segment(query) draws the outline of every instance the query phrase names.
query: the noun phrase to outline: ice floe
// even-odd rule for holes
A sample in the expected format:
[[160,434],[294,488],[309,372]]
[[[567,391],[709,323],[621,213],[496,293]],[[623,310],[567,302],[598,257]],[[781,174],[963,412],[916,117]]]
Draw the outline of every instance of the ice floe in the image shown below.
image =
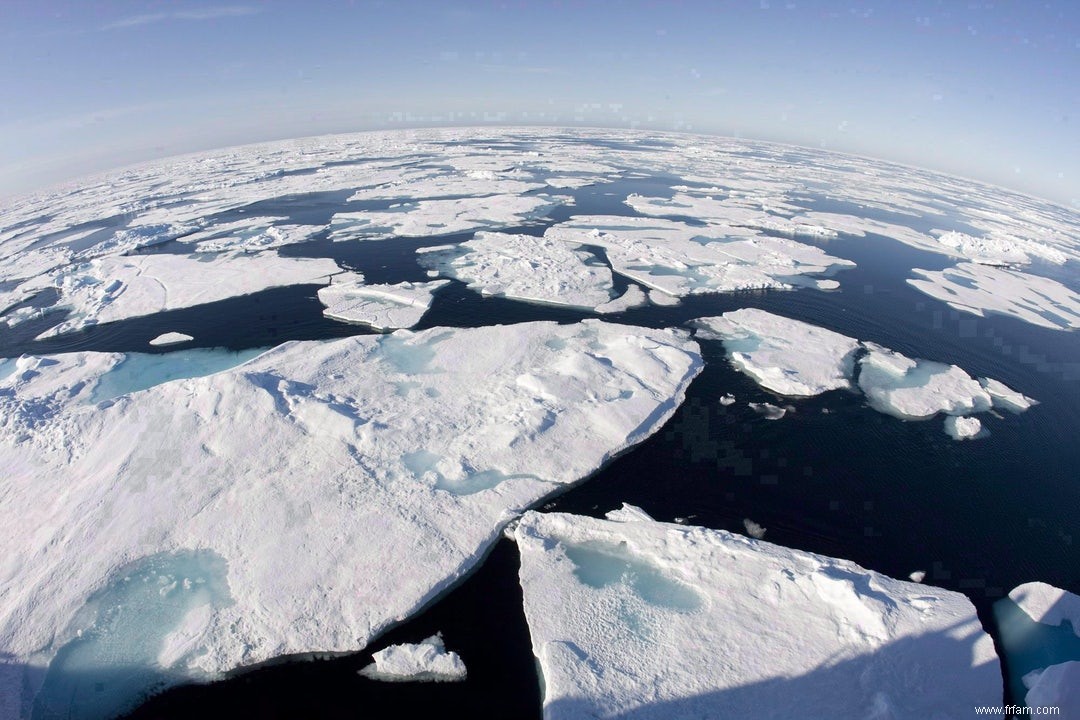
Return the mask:
[[163,255],[109,256],[74,265],[59,272],[52,280],[62,295],[54,309],[68,309],[71,315],[41,335],[45,337],[81,329],[87,326],[203,304],[286,285],[329,282],[329,276],[342,271],[333,260],[320,258],[285,258],[272,253],[255,254],[227,254],[212,256]]
[[497,295],[529,301],[593,309],[608,305],[612,300],[612,276],[609,267],[596,262],[590,263],[591,255],[546,237],[494,232],[478,232],[472,240],[456,245],[420,249],[418,258],[423,266],[437,270],[442,274],[461,280],[484,295]]
[[673,297],[759,288],[789,288],[796,285],[808,285],[825,289],[837,286],[835,281],[814,279],[814,275],[829,275],[855,263],[831,256],[816,247],[735,228],[714,229],[694,226],[671,219],[583,215],[548,228],[545,237],[579,246],[600,246],[615,271],[644,285]]
[[777,420],[783,418],[787,413],[790,406],[786,407],[780,407],[770,403],[761,403],[751,402],[747,404],[754,412],[762,416],[767,420]]
[[168,332],[157,336],[148,342],[153,346],[165,346],[187,342],[193,340],[193,336],[184,333],[176,332]]
[[[0,685],[20,705],[39,692],[43,667],[50,688],[103,688],[98,697],[116,715],[138,698],[130,685],[113,685],[83,664],[66,665],[89,632],[91,659],[117,638],[126,667],[153,668],[162,656],[173,662],[164,678],[146,674],[142,691],[293,653],[357,651],[382,631],[434,599],[480,560],[513,515],[556,489],[589,475],[608,459],[654,433],[673,413],[702,365],[696,345],[684,331],[648,329],[588,321],[567,326],[550,322],[358,336],[329,341],[289,342],[222,373],[165,383],[94,405],[79,402],[120,358],[96,353],[20,360],[19,370],[4,379],[0,458],[5,474],[0,563],[5,591],[0,597]],[[124,578],[145,577],[180,589],[176,608],[162,616],[147,594],[128,595]],[[96,620],[123,606],[124,632]],[[183,588],[201,578],[222,590],[205,596]]]
[[726,394],[722,395],[719,401],[720,405],[725,406],[730,406],[736,402],[735,396],[729,393],[724,393]]
[[[1054,715],[1067,718],[1080,717],[1080,661],[1071,661],[1053,665],[1034,673],[1024,701],[1025,705],[1032,708],[1056,708]],[[1052,714],[1045,711],[1041,714]]]
[[693,322],[698,338],[722,340],[732,364],[766,388],[783,395],[796,397],[817,395],[837,388],[850,388],[856,353],[861,346],[857,340],[823,328],[753,308],[745,308],[714,317],[702,318]]
[[956,416],[948,416],[944,422],[944,431],[955,440],[973,439],[985,436],[986,434],[979,419]]
[[395,682],[406,681],[446,682],[463,681],[468,676],[465,664],[457,653],[446,649],[441,634],[436,634],[418,643],[407,643],[390,646],[373,654],[373,662],[357,672],[370,679]]
[[821,717],[970,717],[972,706],[1001,704],[1001,675],[992,640],[983,630],[972,603],[958,593],[892,579],[846,561],[789,549],[726,532],[622,516],[618,522],[569,515],[528,512],[514,530],[521,554],[520,576],[533,649],[541,670],[545,718],[609,717],[726,717],[789,718],[806,716],[808,706]]
[[330,238],[336,241],[360,239],[386,239],[399,236],[416,237],[438,236],[484,229],[492,229],[520,225],[531,219],[541,217],[557,206],[573,201],[567,196],[525,195],[505,195],[407,201],[388,209],[338,213],[333,216],[330,227]]
[[1030,582],[1016,587],[1009,594],[1009,598],[1014,602],[1035,622],[1057,626],[1068,620],[1076,634],[1080,638],[1080,596],[1042,582]]
[[237,251],[254,252],[311,241],[326,226],[289,224],[287,218],[273,217],[252,217],[236,221],[219,224],[212,224],[207,228],[178,238],[178,243],[193,244],[196,252],[214,252]]
[[[721,340],[732,365],[767,389],[787,397],[808,397],[839,388],[852,389],[858,363],[857,386],[873,409],[906,420],[924,420],[941,413],[951,416],[963,416],[999,407],[1021,413],[1037,402],[997,381],[987,378],[975,379],[958,366],[909,357],[872,342],[865,342],[810,324],[752,308],[744,308],[713,317],[698,318],[690,323],[696,330],[696,337],[707,340]],[[945,431],[956,439],[985,436],[978,418],[947,419]],[[768,403],[750,403],[751,407],[772,419],[782,418],[784,409]]]
[[991,313],[1014,317],[1029,323],[1053,329],[1068,330],[1080,327],[1080,295],[1053,279],[1007,269],[971,263],[960,263],[953,267],[938,271],[914,269],[916,277],[907,281],[912,286],[929,296],[942,301],[955,309],[982,317]]
[[330,318],[347,322],[367,325],[379,331],[402,328],[409,328],[418,324],[431,305],[434,293],[450,281],[442,280],[423,283],[404,282],[393,284],[364,284],[362,274],[350,273],[334,278],[331,284],[317,291],[319,300],[325,306],[324,315]]
[[598,305],[593,309],[598,313],[605,314],[609,314],[621,312],[648,304],[650,298],[636,285],[629,285],[627,289],[622,295],[615,299],[603,304]]

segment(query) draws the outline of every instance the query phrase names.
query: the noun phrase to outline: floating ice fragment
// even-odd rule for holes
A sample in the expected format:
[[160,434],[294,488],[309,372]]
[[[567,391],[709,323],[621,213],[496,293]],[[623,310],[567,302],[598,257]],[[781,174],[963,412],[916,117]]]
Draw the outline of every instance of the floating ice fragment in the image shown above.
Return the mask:
[[357,278],[334,279],[331,284],[317,291],[319,300],[325,306],[324,315],[333,319],[367,325],[379,331],[411,327],[417,324],[430,307],[434,292],[450,281],[444,280],[421,283],[403,282],[395,284],[369,285],[364,284],[362,275]]
[[747,534],[756,539],[761,539],[765,536],[766,528],[759,524],[748,518],[744,518],[742,522]]
[[177,344],[187,342],[193,340],[193,336],[177,332],[170,332],[159,335],[148,342],[153,346],[163,346]]
[[1026,706],[1032,708],[1057,708],[1056,715],[1067,718],[1080,717],[1080,661],[1071,661],[1046,667],[1034,677],[1024,700]]
[[730,406],[736,402],[735,396],[730,393],[726,393],[721,397],[719,401],[720,405],[725,406]]
[[637,285],[630,285],[624,293],[624,294],[617,298],[601,305],[597,305],[594,309],[597,313],[605,314],[616,313],[648,304],[649,299],[643,291]]
[[922,583],[926,576],[926,571],[914,571],[909,575],[909,579],[913,582],[918,583]]
[[1080,295],[1053,279],[1021,272],[971,263],[961,263],[941,271],[914,269],[915,279],[908,279],[908,283],[920,291],[958,310],[980,316],[993,313],[1011,316],[1032,324],[1052,329],[1065,330],[1080,328]]
[[1014,413],[1022,413],[1039,402],[1012,389],[999,381],[986,377],[978,379],[980,384],[990,395],[994,407],[1008,410]]
[[923,360],[912,359],[874,343],[865,342],[867,353],[860,360],[859,386],[866,395],[868,403],[876,410],[903,419],[911,420],[926,419],[940,412],[950,415],[961,415],[986,411],[993,405],[991,397],[978,382],[957,366]]
[[767,420],[777,420],[783,418],[787,412],[786,408],[777,406],[767,402],[761,403],[749,402],[748,406],[756,413],[763,416]]
[[373,654],[374,662],[359,670],[359,674],[373,680],[397,682],[405,681],[422,682],[447,682],[464,681],[467,676],[466,667],[460,656],[455,652],[446,649],[440,632],[418,643],[393,645]]
[[620,508],[608,512],[604,515],[607,520],[619,522],[628,522],[651,521],[654,519],[640,507],[627,503],[623,503]]
[[945,432],[951,437],[956,440],[973,439],[984,436],[987,432],[982,429],[982,425],[978,418],[974,418],[955,416],[950,416],[945,419],[944,426]]
[[492,232],[478,232],[474,239],[448,248],[423,248],[418,251],[421,264],[463,281],[485,295],[497,295],[529,301],[593,309],[611,303],[612,283],[611,271],[605,266],[586,263],[592,256],[546,237]]
[[851,387],[851,378],[858,341],[835,332],[756,309],[749,308],[728,312],[721,316],[701,318],[692,322],[700,338],[722,340],[733,365],[768,389],[787,396],[811,396],[834,389]]
[[820,717],[879,717],[884,706],[892,717],[968,717],[973,706],[1000,704],[1002,675],[991,638],[984,632],[973,605],[960,593],[894,580],[846,561],[789,549],[718,530],[647,521],[617,522],[563,514],[528,512],[514,530],[521,556],[520,578],[532,644],[542,675],[544,713],[547,718],[605,717],[666,718],[676,717],[804,718],[809,703]]

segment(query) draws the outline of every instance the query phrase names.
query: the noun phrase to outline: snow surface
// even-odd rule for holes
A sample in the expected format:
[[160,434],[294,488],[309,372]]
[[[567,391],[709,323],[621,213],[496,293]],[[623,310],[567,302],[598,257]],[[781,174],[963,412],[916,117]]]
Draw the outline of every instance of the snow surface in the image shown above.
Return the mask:
[[253,252],[311,241],[319,233],[324,230],[326,226],[289,224],[287,218],[273,217],[250,217],[227,223],[211,224],[208,228],[177,238],[178,242],[194,245],[194,251],[199,253],[233,251]]
[[760,288],[789,288],[799,285],[827,288],[836,287],[835,281],[812,279],[813,275],[829,275],[855,263],[831,256],[816,247],[735,228],[696,227],[676,220],[633,217],[580,215],[546,229],[545,237],[578,246],[598,246],[604,249],[613,270],[643,285],[673,297]]
[[528,512],[514,530],[521,554],[520,577],[533,648],[541,669],[545,718],[610,717],[718,717],[805,718],[809,707],[819,717],[969,718],[975,705],[1001,705],[1001,675],[996,653],[970,602],[958,593],[889,578],[849,562],[789,549],[723,531],[629,518],[617,522],[570,515]]
[[153,346],[165,346],[187,342],[193,340],[193,336],[178,332],[168,332],[160,335],[149,341],[149,344]]
[[64,321],[43,333],[40,337],[48,337],[81,329],[89,325],[109,322],[217,301],[280,286],[310,283],[325,284],[331,275],[342,271],[333,260],[318,258],[285,258],[272,253],[250,255],[241,253],[212,256],[193,256],[162,254],[126,256],[106,256],[60,270],[50,279],[63,295],[55,309],[67,309],[72,312]]
[[1008,596],[1034,621],[1054,626],[1060,625],[1067,619],[1071,624],[1075,633],[1080,637],[1080,597],[1069,592],[1041,582],[1031,582],[1015,587]]
[[592,309],[612,302],[612,273],[607,266],[594,262],[590,265],[591,255],[546,237],[492,232],[478,232],[473,239],[455,246],[441,246],[434,248],[421,248],[418,252],[421,265],[465,282],[472,288],[485,295],[497,295],[529,301]]
[[1058,708],[1057,716],[1067,718],[1080,717],[1080,661],[1072,661],[1049,666],[1037,674],[1029,688],[1024,702],[1027,707]]
[[954,416],[948,416],[944,422],[944,427],[946,434],[956,440],[973,439],[985,436],[986,432],[983,431],[981,423],[978,418],[973,418]]
[[[588,321],[568,326],[545,322],[473,329],[445,329],[286,343],[224,373],[165,383],[97,405],[80,404],[94,378],[117,363],[117,356],[92,353],[20,360],[21,368],[4,380],[0,463],[5,469],[0,565],[5,591],[0,596],[0,644],[8,655],[0,670],[0,692],[18,706],[41,688],[40,668],[50,667],[50,689],[79,681],[63,671],[81,632],[99,638],[88,652],[107,647],[116,630],[96,621],[96,606],[125,608],[124,662],[143,667],[167,656],[174,663],[161,683],[203,677],[286,654],[357,651],[384,629],[419,609],[479,562],[513,515],[566,484],[581,480],[615,454],[650,436],[671,416],[702,364],[696,344],[682,331],[648,329]],[[222,588],[208,617],[188,615],[206,603],[194,592],[164,617],[124,598],[123,579],[165,562],[175,580],[202,577]],[[109,701],[115,713],[137,698],[121,687]],[[207,559],[192,569],[191,552]]]
[[441,634],[436,634],[418,643],[393,645],[373,654],[374,662],[359,670],[359,674],[374,680],[393,681],[430,681],[443,682],[464,681],[467,676],[466,666],[458,654],[452,651],[447,651]]
[[989,313],[1011,316],[1032,324],[1052,329],[1067,330],[1080,328],[1080,295],[1053,279],[1001,268],[971,263],[962,263],[941,271],[917,269],[911,271],[918,277],[906,281],[920,291],[947,304],[955,309],[982,317]]
[[395,284],[365,285],[362,274],[348,273],[334,278],[330,285],[317,291],[319,300],[326,308],[323,314],[327,317],[341,321],[368,325],[379,331],[411,327],[417,324],[430,307],[434,292],[450,282],[445,280],[423,283],[403,282]]
[[700,339],[722,340],[733,365],[767,389],[788,396],[801,397],[817,395],[837,388],[850,388],[856,353],[860,346],[857,340],[829,330],[753,308],[747,308],[726,313],[722,316],[702,318],[692,322]]
[[[691,323],[700,339],[722,341],[732,365],[767,389],[788,397],[808,397],[839,388],[853,389],[856,361],[859,367],[857,387],[864,393],[871,408],[904,420],[926,420],[940,413],[959,417],[1000,407],[1021,413],[1037,402],[993,379],[974,379],[958,366],[912,358],[871,342],[863,342],[820,327],[753,308],[744,308],[717,316],[694,319]],[[945,431],[955,439],[988,435],[977,418],[946,419]],[[786,410],[773,404],[751,402],[749,407],[771,419],[781,418]]]

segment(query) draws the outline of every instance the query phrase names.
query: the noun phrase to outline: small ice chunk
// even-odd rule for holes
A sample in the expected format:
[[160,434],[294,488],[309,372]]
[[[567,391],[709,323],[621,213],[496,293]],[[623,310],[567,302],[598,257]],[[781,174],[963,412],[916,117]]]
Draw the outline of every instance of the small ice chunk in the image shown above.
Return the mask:
[[918,583],[922,583],[926,576],[926,572],[919,570],[913,572],[909,574],[909,579],[913,582]]
[[759,524],[748,518],[744,518],[742,522],[745,530],[748,535],[756,539],[761,539],[765,536],[766,528]]
[[726,313],[721,316],[700,318],[691,323],[696,329],[698,338],[721,340],[733,365],[767,389],[788,396],[813,396],[833,389],[850,388],[855,356],[860,344],[857,340],[829,330],[753,308],[747,308]]
[[787,412],[786,408],[777,406],[767,402],[759,403],[751,402],[747,404],[753,411],[761,415],[768,420],[777,420],[783,418]]
[[460,656],[455,652],[446,649],[440,632],[418,643],[393,645],[373,654],[374,662],[359,670],[359,674],[373,680],[399,682],[404,681],[443,682],[464,681],[467,676],[466,667]]
[[725,406],[729,406],[735,403],[736,399],[734,395],[730,393],[726,393],[721,397],[719,401],[720,405]]
[[153,346],[165,346],[187,342],[193,340],[193,336],[177,332],[167,332],[156,337],[148,342]]
[[956,440],[973,439],[977,438],[984,434],[981,423],[978,418],[957,416],[949,416],[945,419],[944,426],[945,432],[951,437]]
[[640,507],[626,503],[623,503],[620,508],[610,511],[605,514],[605,518],[611,521],[622,522],[652,521],[654,519]]

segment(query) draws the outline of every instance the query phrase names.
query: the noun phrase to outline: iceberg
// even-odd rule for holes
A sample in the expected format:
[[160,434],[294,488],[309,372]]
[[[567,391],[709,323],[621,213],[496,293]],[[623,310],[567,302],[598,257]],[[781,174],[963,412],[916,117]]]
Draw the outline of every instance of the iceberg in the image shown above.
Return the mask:
[[856,353],[861,347],[857,340],[829,330],[753,308],[730,311],[721,316],[702,318],[692,321],[697,337],[709,340],[722,340],[732,364],[767,389],[786,396],[799,397],[814,396],[833,389],[850,388]]
[[446,280],[423,283],[403,282],[395,284],[364,285],[363,276],[357,272],[334,277],[331,284],[317,291],[319,300],[326,308],[323,314],[332,319],[367,325],[379,331],[414,327],[431,306],[434,292],[450,282]]
[[1034,325],[1059,330],[1071,330],[1080,327],[1080,294],[1053,279],[1012,270],[966,262],[941,271],[912,269],[916,277],[906,282],[924,294],[946,303],[954,309],[981,317],[991,313],[1013,317]]
[[[589,475],[614,456],[650,436],[672,415],[703,364],[697,346],[685,331],[641,328],[589,321],[569,325],[541,322],[471,329],[442,329],[286,343],[221,373],[164,383],[93,405],[83,402],[94,377],[117,364],[118,357],[93,353],[26,360],[4,382],[0,453],[5,479],[0,564],[5,590],[0,596],[0,686],[23,708],[44,688],[113,687],[110,671],[96,677],[85,664],[66,665],[72,655],[93,658],[98,651],[78,651],[80,639],[92,632],[97,648],[115,641],[131,645],[124,663],[163,657],[171,662],[165,677],[146,672],[142,693],[185,679],[201,679],[284,655],[358,651],[385,629],[430,603],[478,563],[512,517],[542,498]],[[163,622],[153,592],[125,602],[110,589],[161,557],[177,558],[186,553],[212,553],[211,571],[223,591],[205,602],[193,594]],[[124,603],[124,632],[94,620],[101,596]],[[126,685],[107,712],[117,714],[139,697]],[[188,569],[176,569],[163,587],[193,579]]]
[[906,717],[968,718],[976,705],[1001,705],[1001,671],[991,638],[984,632],[971,602],[958,593],[889,578],[849,562],[786,548],[724,531],[658,522],[623,512],[611,520],[529,511],[514,529],[521,556],[520,578],[533,649],[541,671],[545,718],[602,718],[743,717],[788,719],[811,714],[822,717]]
[[493,232],[478,232],[473,239],[455,246],[442,246],[418,250],[420,264],[462,281],[485,295],[495,295],[536,302],[592,309],[609,304],[612,300],[612,275],[608,267],[600,264],[589,264],[590,255],[547,237]]
[[168,332],[157,336],[148,342],[153,346],[165,346],[183,343],[193,340],[193,336],[177,332]]
[[982,425],[978,418],[972,418],[956,416],[950,416],[945,419],[944,426],[945,432],[951,437],[956,440],[973,439],[984,436],[988,433],[982,429]]
[[467,676],[466,666],[458,654],[452,651],[447,651],[441,634],[436,634],[418,643],[393,645],[373,654],[373,662],[360,670],[359,674],[373,680],[393,681],[428,681],[443,682],[464,681]]
[[192,256],[165,254],[103,257],[62,269],[52,279],[62,296],[56,307],[71,309],[70,317],[39,336],[48,337],[78,330],[93,324],[104,323],[202,304],[253,293],[273,287],[309,283],[325,284],[331,275],[342,272],[333,260],[320,258],[284,258],[273,253]]

